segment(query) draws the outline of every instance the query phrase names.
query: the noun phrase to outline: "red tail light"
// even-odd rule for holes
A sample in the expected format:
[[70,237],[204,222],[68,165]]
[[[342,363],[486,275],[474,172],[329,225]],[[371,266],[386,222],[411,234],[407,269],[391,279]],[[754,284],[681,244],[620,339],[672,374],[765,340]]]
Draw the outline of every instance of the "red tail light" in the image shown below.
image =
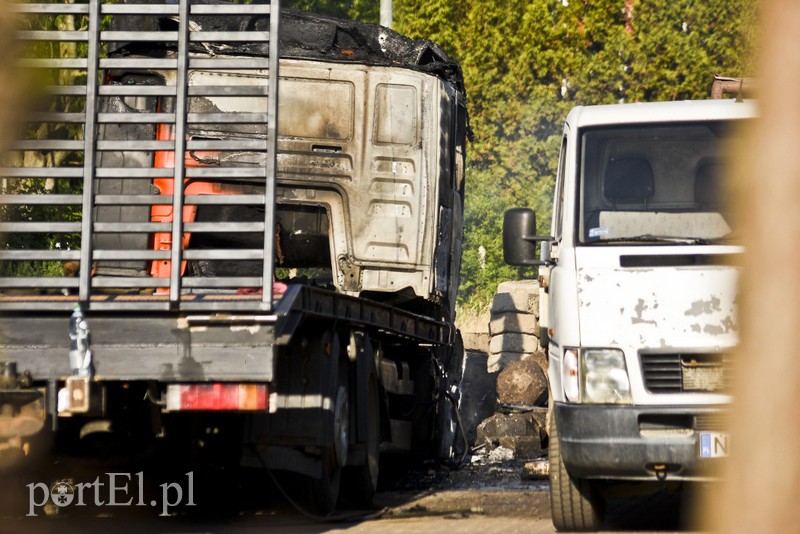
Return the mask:
[[168,411],[265,411],[268,407],[268,388],[266,384],[211,383],[209,384],[171,384],[167,386],[166,405]]

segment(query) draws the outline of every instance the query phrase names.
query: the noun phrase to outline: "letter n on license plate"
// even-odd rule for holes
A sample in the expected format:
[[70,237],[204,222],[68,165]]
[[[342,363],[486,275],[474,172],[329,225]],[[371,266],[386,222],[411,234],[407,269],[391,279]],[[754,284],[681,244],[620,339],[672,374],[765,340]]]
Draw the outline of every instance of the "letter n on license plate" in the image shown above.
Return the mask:
[[700,432],[700,458],[716,458],[729,456],[729,436],[727,433],[717,432]]

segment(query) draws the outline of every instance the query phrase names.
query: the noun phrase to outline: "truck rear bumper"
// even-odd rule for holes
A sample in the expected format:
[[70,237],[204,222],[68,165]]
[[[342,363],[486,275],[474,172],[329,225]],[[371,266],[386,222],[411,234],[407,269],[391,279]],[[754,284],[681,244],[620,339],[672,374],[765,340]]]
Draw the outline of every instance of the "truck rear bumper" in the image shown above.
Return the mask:
[[668,480],[705,480],[714,478],[720,459],[700,458],[700,432],[724,432],[726,428],[724,423],[725,409],[720,406],[631,406],[579,405],[556,403],[554,407],[560,447],[565,466],[572,476],[579,478],[622,480],[655,480],[658,466],[663,466]]
[[[272,381],[273,367],[275,329],[273,324],[262,322],[216,322],[193,324],[175,315],[109,314],[94,314],[87,317],[91,333],[91,347],[96,380],[155,380],[164,382],[217,381]],[[0,319],[0,352],[3,360],[16,362],[19,373],[29,371],[34,381],[63,379],[71,374],[68,355],[70,346],[68,315],[18,314],[4,314]]]

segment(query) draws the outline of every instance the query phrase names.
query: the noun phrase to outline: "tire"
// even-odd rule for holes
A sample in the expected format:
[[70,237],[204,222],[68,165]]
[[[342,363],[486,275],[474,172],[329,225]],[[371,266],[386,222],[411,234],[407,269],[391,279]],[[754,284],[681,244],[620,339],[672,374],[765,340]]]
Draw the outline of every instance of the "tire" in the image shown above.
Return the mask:
[[323,450],[321,455],[322,469],[323,473],[321,478],[309,478],[307,481],[307,501],[312,513],[318,516],[325,517],[332,513],[335,509],[338,500],[341,482],[341,475],[342,471],[335,458],[335,453],[332,447]]
[[331,357],[339,361],[335,379],[330,388],[334,401],[334,410],[332,424],[333,444],[322,448],[320,456],[321,468],[321,477],[305,477],[305,490],[307,503],[313,513],[319,516],[327,516],[335,510],[339,498],[343,468],[346,462],[350,428],[349,415],[348,388],[347,369],[345,360],[339,358],[339,350],[338,343],[334,336],[333,340],[334,346]]
[[375,493],[377,489],[380,466],[380,409],[377,379],[374,375],[369,378],[367,406],[367,440],[365,444],[366,456],[363,464],[345,468],[344,488],[347,492],[347,500],[355,506],[368,507],[372,505]]
[[551,423],[549,441],[549,452],[550,464],[549,473],[551,510],[553,524],[558,531],[595,531],[600,529],[603,523],[603,519],[605,504],[594,483],[589,480],[573,478],[566,470],[561,454],[555,418],[551,418]]

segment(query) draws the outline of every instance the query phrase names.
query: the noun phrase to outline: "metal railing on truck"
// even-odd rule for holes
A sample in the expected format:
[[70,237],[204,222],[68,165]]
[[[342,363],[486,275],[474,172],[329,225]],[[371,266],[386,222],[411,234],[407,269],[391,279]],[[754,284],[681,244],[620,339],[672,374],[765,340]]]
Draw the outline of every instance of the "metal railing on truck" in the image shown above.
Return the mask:
[[[33,96],[19,125],[20,136],[2,162],[0,277],[0,310],[68,310],[78,304],[89,310],[122,309],[149,310],[270,310],[273,305],[277,97],[279,2],[223,3],[194,0],[153,0],[149,3],[81,0],[75,2],[13,4],[19,22],[17,36],[24,50],[19,69],[32,87],[43,86],[41,93]],[[219,261],[261,264],[244,275],[188,274],[192,264]],[[230,213],[243,206],[263,212],[261,220],[199,219],[199,212]],[[202,102],[219,97],[238,104],[224,112]],[[189,244],[205,234],[218,236],[214,246],[194,248]],[[225,236],[250,236],[246,246],[225,246]],[[249,78],[247,84],[231,85],[223,74]],[[204,130],[223,131],[221,135],[205,135]],[[252,22],[245,27],[237,21],[247,17]],[[200,71],[211,75],[194,77]]]

